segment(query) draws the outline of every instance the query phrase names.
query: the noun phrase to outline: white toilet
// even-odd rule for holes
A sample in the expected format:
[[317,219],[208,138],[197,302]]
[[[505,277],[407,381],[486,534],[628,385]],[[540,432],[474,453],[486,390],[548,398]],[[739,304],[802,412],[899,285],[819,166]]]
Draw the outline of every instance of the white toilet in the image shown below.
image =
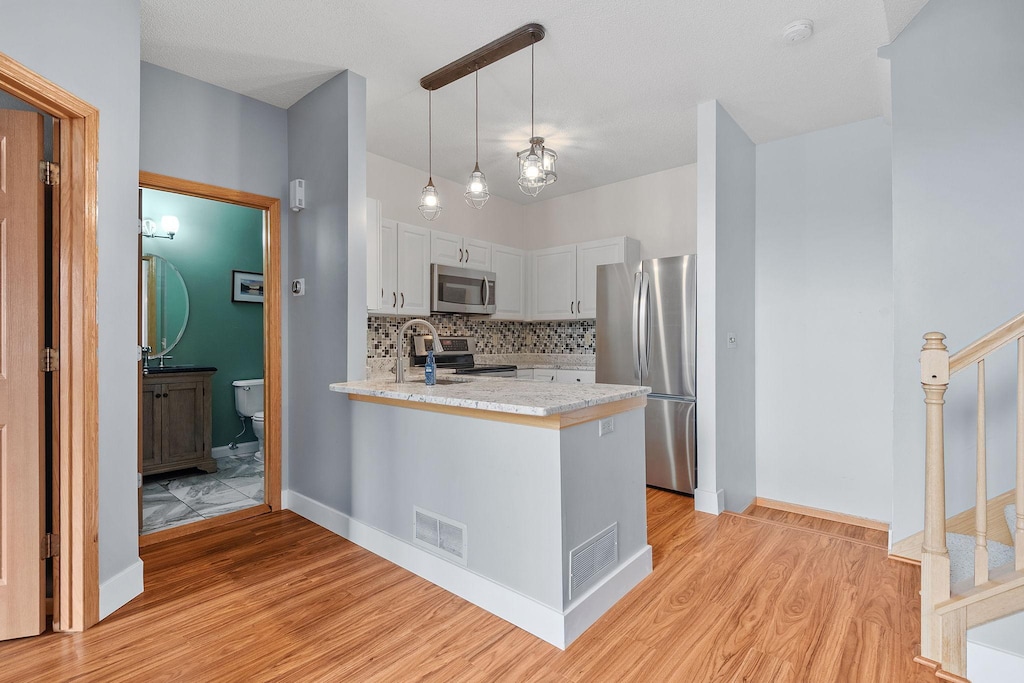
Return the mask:
[[232,382],[234,390],[236,411],[242,419],[248,418],[252,420],[253,431],[258,440],[258,450],[255,457],[261,461],[263,457],[264,429],[264,379],[260,379],[236,380]]

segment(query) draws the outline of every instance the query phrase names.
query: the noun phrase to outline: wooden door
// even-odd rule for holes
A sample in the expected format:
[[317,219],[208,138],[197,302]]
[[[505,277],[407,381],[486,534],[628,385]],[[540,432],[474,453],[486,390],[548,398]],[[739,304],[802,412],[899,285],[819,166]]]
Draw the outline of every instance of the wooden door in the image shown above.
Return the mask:
[[38,164],[43,158],[43,118],[34,112],[0,110],[0,464],[0,638],[5,639],[41,634],[45,627],[45,562],[41,558],[41,541],[45,532],[44,499],[44,378],[39,365],[44,336],[44,187],[39,178]]
[[141,393],[140,422],[140,434],[141,440],[140,453],[141,467],[140,472],[146,472],[162,462],[162,445],[159,440],[162,433],[162,420],[161,403],[165,385],[144,381]]
[[463,265],[472,269],[489,271],[492,270],[491,265],[491,247],[490,243],[478,239],[470,238],[465,238],[464,243],[464,256]]
[[491,264],[496,277],[497,286],[495,298],[496,310],[493,319],[526,320],[525,273],[526,253],[522,250],[495,244],[491,249]]
[[167,381],[163,386],[163,392],[159,401],[163,417],[163,446],[162,461],[164,465],[180,462],[187,466],[192,466],[196,460],[205,458],[205,443],[204,434],[205,420],[203,408],[204,402],[204,387],[202,381]]
[[430,248],[430,263],[460,267],[464,265],[464,257],[463,240],[460,236],[431,229]]

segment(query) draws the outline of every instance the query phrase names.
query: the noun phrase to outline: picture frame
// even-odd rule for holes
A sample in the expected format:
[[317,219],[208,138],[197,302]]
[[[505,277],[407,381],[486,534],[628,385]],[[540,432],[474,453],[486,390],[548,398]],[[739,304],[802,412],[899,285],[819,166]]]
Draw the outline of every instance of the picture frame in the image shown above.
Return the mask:
[[263,304],[264,300],[264,274],[246,271],[232,270],[232,302],[251,303]]

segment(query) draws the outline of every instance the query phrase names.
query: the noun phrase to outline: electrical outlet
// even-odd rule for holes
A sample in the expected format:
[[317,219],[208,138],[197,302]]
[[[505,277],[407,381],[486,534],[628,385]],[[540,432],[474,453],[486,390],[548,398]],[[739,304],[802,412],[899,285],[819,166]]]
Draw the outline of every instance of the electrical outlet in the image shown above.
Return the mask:
[[735,332],[727,332],[727,349],[733,349],[737,348],[737,337]]
[[600,420],[599,423],[599,437],[614,432],[614,417],[608,417]]
[[304,278],[301,278],[292,280],[291,285],[291,291],[294,296],[303,296],[305,293],[305,282]]

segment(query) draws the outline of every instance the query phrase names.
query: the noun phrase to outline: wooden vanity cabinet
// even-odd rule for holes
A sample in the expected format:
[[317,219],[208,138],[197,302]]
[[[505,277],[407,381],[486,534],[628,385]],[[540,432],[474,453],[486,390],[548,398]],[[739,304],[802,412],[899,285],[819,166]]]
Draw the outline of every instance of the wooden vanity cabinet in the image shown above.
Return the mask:
[[143,474],[146,475],[195,467],[208,472],[215,472],[218,468],[212,456],[212,371],[150,374],[144,376],[142,398]]

